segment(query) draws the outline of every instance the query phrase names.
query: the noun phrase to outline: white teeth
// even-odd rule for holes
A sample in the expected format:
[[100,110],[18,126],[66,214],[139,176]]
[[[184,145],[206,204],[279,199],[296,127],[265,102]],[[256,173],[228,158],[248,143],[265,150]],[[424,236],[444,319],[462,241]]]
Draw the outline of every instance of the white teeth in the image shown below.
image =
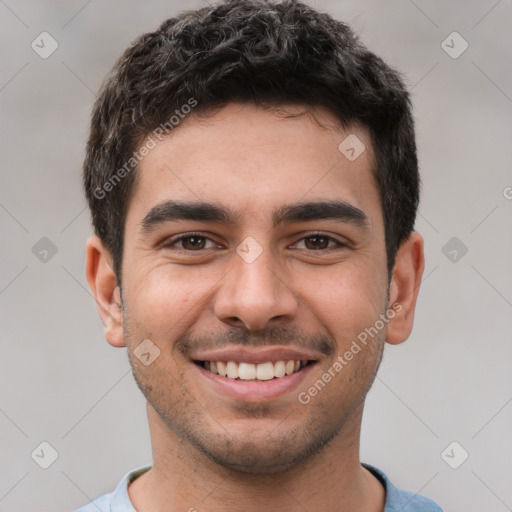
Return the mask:
[[285,367],[285,371],[286,375],[289,375],[294,372],[295,364],[296,363],[292,360],[288,360],[290,361],[287,361]]
[[285,362],[283,361],[277,361],[274,365],[274,371],[275,377],[283,377],[285,374]]
[[216,362],[217,370],[218,374],[224,377],[228,376],[227,375],[226,364],[225,362],[218,361]]
[[238,377],[238,364],[232,361],[228,361],[230,362],[227,362],[227,377],[233,379],[239,378]]
[[262,363],[257,365],[256,368],[257,379],[260,380],[268,380],[273,379],[275,375],[274,369],[274,365],[271,361],[266,363]]
[[232,361],[225,362],[219,361],[205,361],[204,364],[205,369],[209,370],[213,373],[233,379],[248,380],[270,380],[274,378],[280,378],[286,375],[289,375],[297,371],[307,363],[307,361],[295,360],[289,360],[287,361],[268,362],[257,364],[247,363],[243,362],[239,363]]
[[248,363],[242,363],[239,363],[238,372],[238,377],[243,380],[251,380],[256,378],[257,371],[256,370],[256,365]]

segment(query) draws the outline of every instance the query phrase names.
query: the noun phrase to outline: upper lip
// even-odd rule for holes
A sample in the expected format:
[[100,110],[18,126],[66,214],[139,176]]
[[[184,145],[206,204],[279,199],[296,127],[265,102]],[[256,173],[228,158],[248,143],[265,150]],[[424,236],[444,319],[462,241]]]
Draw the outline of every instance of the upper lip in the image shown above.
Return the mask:
[[245,347],[231,347],[219,350],[206,351],[194,353],[192,359],[195,361],[219,361],[226,362],[231,361],[240,363],[244,362],[256,364],[268,362],[272,362],[294,360],[319,360],[319,355],[315,353],[290,347],[277,347],[264,347],[256,349],[249,349]]

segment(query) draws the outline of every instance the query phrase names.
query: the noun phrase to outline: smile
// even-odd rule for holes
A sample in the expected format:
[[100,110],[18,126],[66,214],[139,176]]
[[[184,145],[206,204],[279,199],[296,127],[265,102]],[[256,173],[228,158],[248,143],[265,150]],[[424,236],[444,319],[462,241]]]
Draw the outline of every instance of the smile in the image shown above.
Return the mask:
[[257,364],[246,362],[224,361],[199,361],[198,363],[204,368],[212,373],[235,380],[254,381],[265,381],[282,378],[297,372],[313,361],[306,360],[283,360],[274,362],[270,361]]

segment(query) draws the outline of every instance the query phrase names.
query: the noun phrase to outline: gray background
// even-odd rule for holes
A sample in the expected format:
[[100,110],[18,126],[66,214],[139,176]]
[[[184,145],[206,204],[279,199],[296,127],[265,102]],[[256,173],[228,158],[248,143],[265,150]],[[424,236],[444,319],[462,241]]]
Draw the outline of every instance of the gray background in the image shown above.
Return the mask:
[[[396,485],[433,497],[449,512],[512,511],[512,387],[511,383],[512,269],[512,187],[512,83],[510,70],[512,5],[510,1],[318,1],[312,4],[351,24],[370,48],[404,73],[413,94],[420,162],[424,186],[417,228],[426,240],[426,265],[413,334],[405,345],[387,347],[380,373],[368,397],[363,425],[361,459],[384,470]],[[204,6],[203,1],[31,1],[0,0],[0,52],[1,164],[0,215],[2,238],[0,289],[2,337],[0,364],[0,511],[70,510],[113,488],[129,469],[152,462],[144,399],[133,381],[125,351],[113,349],[103,338],[102,326],[84,276],[85,242],[92,229],[79,181],[91,106],[102,79],[123,50],[138,34],[155,29],[160,22],[184,9]],[[30,46],[42,31],[48,31],[60,46],[51,56],[43,60]],[[49,442],[60,455],[45,471],[30,456],[43,440]],[[470,456],[458,469],[452,469],[440,454],[455,440]],[[450,57],[440,44],[455,30],[470,44],[458,58]],[[57,253],[42,262],[31,249],[44,236],[57,247]],[[453,236],[459,238],[458,261],[450,261],[452,248],[442,249]],[[449,462],[460,460],[462,448],[455,448]],[[459,51],[461,39],[445,42]],[[461,242],[469,251],[461,257]]]

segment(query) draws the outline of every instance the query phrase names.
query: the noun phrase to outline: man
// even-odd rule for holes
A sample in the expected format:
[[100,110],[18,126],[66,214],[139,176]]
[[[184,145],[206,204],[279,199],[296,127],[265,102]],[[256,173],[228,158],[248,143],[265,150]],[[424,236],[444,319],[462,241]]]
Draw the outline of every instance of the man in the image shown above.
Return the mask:
[[414,229],[420,186],[410,101],[398,74],[360,44],[348,26],[299,2],[269,3],[252,0],[209,6],[165,21],[156,32],[143,35],[125,51],[101,90],[94,109],[84,169],[84,182],[96,233],[88,240],[86,276],[96,299],[109,344],[126,348],[137,384],[146,398],[154,464],[129,472],[114,491],[81,508],[81,512],[96,510],[160,512],[195,511],[290,511],[429,512],[442,510],[429,499],[396,488],[381,470],[359,461],[359,440],[364,401],[378,370],[384,345],[405,342],[412,329],[415,306],[424,267],[423,239]]

